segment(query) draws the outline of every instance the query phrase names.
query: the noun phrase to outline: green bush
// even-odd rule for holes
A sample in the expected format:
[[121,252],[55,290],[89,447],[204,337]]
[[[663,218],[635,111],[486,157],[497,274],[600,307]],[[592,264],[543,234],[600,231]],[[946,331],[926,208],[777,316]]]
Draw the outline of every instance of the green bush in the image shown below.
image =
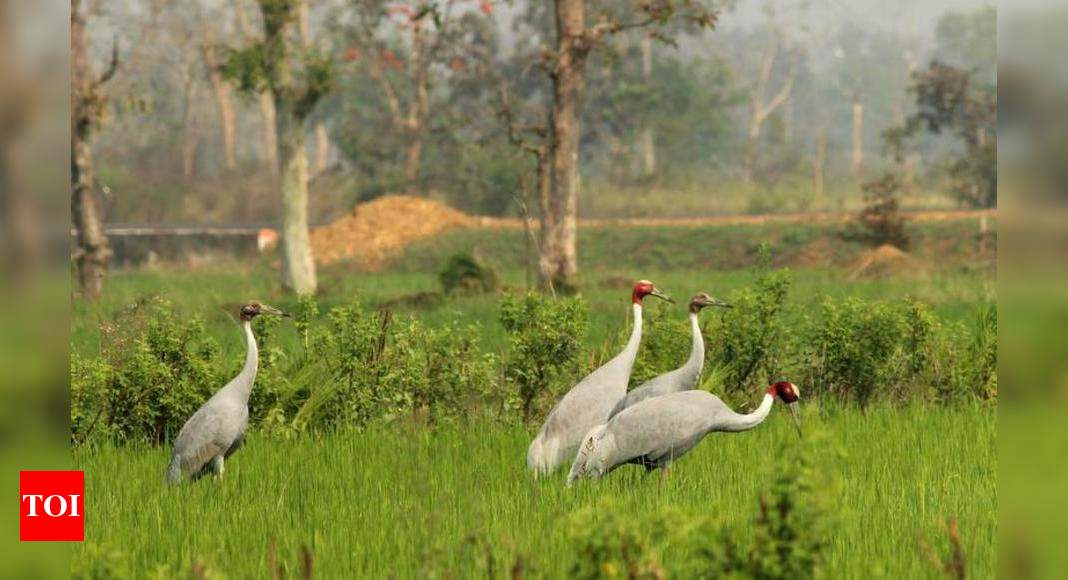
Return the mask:
[[537,293],[529,293],[523,296],[506,295],[501,301],[499,318],[508,335],[509,349],[504,370],[505,378],[513,387],[524,420],[529,420],[533,414],[535,401],[541,395],[552,393],[553,383],[573,367],[581,348],[581,337],[586,330],[587,314],[584,304],[578,299],[553,299]]
[[[477,414],[531,419],[578,376],[588,313],[581,299],[555,299],[533,293],[503,297],[498,315],[509,342],[503,361],[479,348],[477,327],[451,322],[432,326],[385,311],[370,311],[357,302],[336,306],[321,316],[314,299],[304,298],[290,309],[300,348],[282,348],[290,323],[275,317],[259,317],[253,323],[260,350],[260,368],[250,400],[250,425],[264,433],[278,436],[413,417],[432,423],[467,419]],[[787,378],[802,386],[806,398],[833,398],[865,406],[875,401],[932,400],[946,405],[997,399],[997,312],[992,304],[981,311],[974,325],[944,324],[923,304],[912,299],[889,303],[850,298],[826,301],[814,314],[791,318],[790,333],[782,323],[790,281],[786,271],[769,271],[764,265],[752,286],[729,295],[735,307],[705,318],[711,329],[703,388],[746,401],[770,381]],[[155,299],[140,303],[105,325],[99,357],[75,353],[70,359],[72,440],[77,443],[98,439],[168,444],[191,414],[240,370],[244,357],[232,352],[220,358],[218,344],[204,337],[203,322],[176,312],[166,301]],[[632,376],[634,384],[678,366],[689,355],[689,325],[668,316],[669,307],[650,308],[646,336]],[[241,335],[234,324],[233,346]]]
[[630,517],[620,515],[611,505],[603,504],[594,508],[587,508],[577,512],[571,519],[569,533],[576,555],[569,577],[579,579],[604,579],[608,578],[651,579],[664,578],[664,572],[659,562],[652,539],[657,537],[649,530],[650,522],[642,522]]
[[[687,360],[690,354],[692,337],[688,320],[680,321],[668,316],[674,306],[658,304],[645,309],[641,350],[632,370],[630,384],[636,386],[656,376],[677,368]],[[627,328],[620,332],[630,333],[631,329]],[[627,340],[625,335],[620,342]]]
[[998,343],[997,310],[995,305],[989,303],[978,311],[974,328],[969,329],[961,325],[954,327],[953,331],[941,338],[938,356],[932,362],[932,383],[937,401],[944,404],[951,404],[972,400],[987,401],[996,400],[998,393],[997,360]]
[[495,357],[478,352],[476,327],[447,324],[439,328],[429,328],[412,319],[396,320],[390,311],[370,313],[357,303],[332,308],[327,314],[327,323],[312,333],[311,366],[319,378],[293,409],[275,411],[293,415],[298,429],[321,426],[361,426],[375,420],[389,419],[402,414],[425,414],[430,422],[467,416],[494,378]]
[[787,351],[781,320],[791,282],[789,272],[784,270],[772,271],[762,266],[752,286],[732,293],[727,299],[734,307],[723,312],[718,324],[713,325],[709,347],[710,356],[721,368],[728,395],[745,397],[777,378],[784,364],[783,359]]
[[806,382],[817,394],[834,396],[866,406],[876,398],[902,400],[917,394],[917,378],[927,373],[934,348],[934,338],[940,328],[934,317],[923,304],[909,299],[897,303],[871,302],[854,298],[838,301],[827,301],[807,328],[805,344],[808,350],[806,369],[811,374]]
[[439,274],[439,280],[445,293],[449,294],[457,291],[472,293],[483,293],[495,291],[498,286],[498,278],[495,271],[470,254],[460,253],[451,257]]
[[185,316],[176,312],[167,301],[156,299],[141,307],[147,312],[144,333],[133,339],[129,349],[116,354],[115,360],[102,359],[91,361],[76,356],[72,358],[72,439],[79,443],[98,435],[107,435],[122,440],[140,440],[154,444],[164,443],[173,438],[189,416],[222,384],[214,358],[218,348],[213,341],[204,338],[204,326],[199,318]]
[[472,326],[461,327],[452,323],[432,330],[415,321],[410,321],[395,332],[385,351],[382,363],[386,369],[381,376],[382,392],[395,395],[390,400],[396,407],[419,413],[425,412],[431,422],[465,417],[476,408],[486,389],[494,380],[495,358],[479,353],[477,347],[477,329]]
[[[797,450],[796,442],[782,444],[778,452],[781,460],[775,463],[777,470],[769,493],[760,495],[758,513],[751,526],[751,536],[731,528],[724,528],[714,542],[704,544],[697,554],[698,566],[704,568],[695,576],[713,578],[811,579],[818,575],[830,537],[826,503],[836,482],[822,477],[816,473],[811,455],[816,447],[810,443]],[[738,540],[745,537],[751,537],[746,543]]]

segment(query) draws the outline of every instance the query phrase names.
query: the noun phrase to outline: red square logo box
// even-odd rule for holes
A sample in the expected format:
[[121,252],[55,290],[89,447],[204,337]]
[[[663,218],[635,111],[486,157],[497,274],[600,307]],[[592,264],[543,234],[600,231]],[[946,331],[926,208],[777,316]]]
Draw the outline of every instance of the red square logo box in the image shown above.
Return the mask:
[[84,471],[20,471],[20,541],[84,541]]

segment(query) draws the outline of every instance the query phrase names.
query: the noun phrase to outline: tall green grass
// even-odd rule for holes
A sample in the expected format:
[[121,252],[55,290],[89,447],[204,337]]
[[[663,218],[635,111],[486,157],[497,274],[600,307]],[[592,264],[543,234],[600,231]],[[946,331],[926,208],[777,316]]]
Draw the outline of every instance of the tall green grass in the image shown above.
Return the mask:
[[[295,440],[270,440],[254,436],[229,462],[224,478],[173,488],[162,483],[168,450],[110,446],[75,451],[75,464],[86,471],[86,545],[75,546],[75,565],[109,552],[114,563],[140,577],[162,565],[174,572],[196,561],[232,577],[265,577],[267,542],[275,540],[280,558],[296,571],[299,546],[308,544],[321,577],[485,577],[489,556],[497,562],[495,575],[503,577],[518,558],[528,575],[565,578],[576,557],[567,532],[570,515],[587,506],[612,505],[637,519],[672,509],[745,525],[756,515],[758,494],[767,489],[777,467],[773,448],[797,438],[786,416],[775,411],[764,426],[744,434],[713,434],[674,466],[665,484],[627,467],[602,480],[566,489],[562,474],[535,482],[525,470],[524,455],[531,435],[524,427],[488,424],[434,428],[404,425]],[[807,408],[807,428],[822,430],[829,444],[843,452],[822,454],[817,469],[837,482],[825,578],[915,578],[935,575],[919,545],[922,537],[936,547],[945,545],[944,518],[957,516],[970,573],[977,579],[994,576],[996,494],[993,410],[986,408],[877,407],[863,414],[849,408]]]

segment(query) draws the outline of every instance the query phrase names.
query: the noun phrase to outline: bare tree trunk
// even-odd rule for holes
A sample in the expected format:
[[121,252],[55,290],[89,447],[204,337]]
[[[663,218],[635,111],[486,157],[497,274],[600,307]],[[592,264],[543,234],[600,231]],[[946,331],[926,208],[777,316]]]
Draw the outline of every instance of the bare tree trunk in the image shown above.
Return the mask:
[[864,156],[863,141],[864,106],[860,98],[854,95],[852,105],[851,157],[851,172],[853,177],[859,180],[862,176]]
[[769,87],[775,62],[780,54],[783,42],[783,33],[776,22],[774,11],[769,11],[768,16],[770,21],[771,37],[761,59],[760,69],[753,91],[750,106],[750,117],[748,129],[748,140],[743,160],[743,173],[742,178],[745,183],[751,183],[753,169],[756,163],[762,127],[768,118],[791,98],[792,90],[796,77],[800,53],[795,54],[782,85],[777,93],[765,102],[765,95]]
[[[329,138],[325,124],[322,120],[317,120],[314,124],[314,137],[315,155],[312,175],[317,174],[326,170],[328,164],[329,150]],[[297,17],[299,33],[302,47],[306,50],[311,47],[310,14],[308,0],[299,0]]]
[[414,189],[418,178],[422,151],[423,147],[423,141],[421,135],[417,134],[413,134],[405,150],[404,176],[406,187],[410,190]]
[[429,51],[433,47],[427,47],[421,22],[415,22],[412,28],[412,41],[411,74],[415,94],[409,105],[408,117],[404,122],[409,140],[406,150],[404,173],[406,186],[409,190],[414,189],[417,184],[430,107],[429,96]]
[[198,126],[195,108],[195,102],[198,85],[194,76],[191,75],[187,82],[182,121],[183,130],[182,153],[181,157],[182,163],[182,174],[184,178],[189,179],[194,175],[196,155],[198,143]]
[[218,69],[218,63],[211,45],[206,43],[204,50],[204,57],[209,79],[218,110],[222,137],[225,167],[229,171],[237,170],[236,145],[236,118],[233,105],[230,85],[226,83]]
[[89,139],[104,100],[98,90],[114,73],[117,66],[117,52],[112,54],[112,61],[108,71],[98,79],[93,79],[89,65],[84,15],[80,12],[80,0],[71,0],[71,111],[72,115],[71,140],[71,212],[75,235],[75,250],[73,254],[81,296],[87,299],[95,299],[102,293],[105,272],[111,253],[102,223],[100,206],[94,191],[93,163]]
[[584,3],[580,0],[556,0],[557,57],[552,77],[553,97],[550,128],[549,153],[550,184],[547,211],[542,217],[542,250],[539,262],[539,269],[543,286],[551,284],[556,290],[567,292],[574,289],[577,270],[576,238],[578,144],[580,131],[577,109],[582,90],[585,61],[585,49],[581,46],[584,32]]
[[266,164],[272,173],[277,173],[279,169],[278,156],[278,142],[276,110],[273,98],[268,91],[259,94],[258,98],[263,124],[263,149],[264,159]]
[[314,174],[323,173],[328,167],[329,162],[330,146],[329,136],[324,122],[320,120],[315,123],[315,149],[316,153],[315,157]]
[[816,140],[816,152],[813,161],[813,167],[814,189],[817,197],[822,197],[824,194],[824,184],[825,168],[827,153],[828,138],[826,129],[821,129]]
[[82,297],[92,299],[99,297],[102,291],[104,277],[111,253],[102,223],[100,205],[93,189],[94,180],[91,151],[86,134],[76,135],[76,131],[72,136],[71,165],[72,187],[72,219],[76,234],[75,262],[77,269],[79,286]]
[[[647,125],[642,130],[640,136],[640,146],[644,176],[648,177],[656,174],[656,153],[654,135],[651,127]],[[644,79],[647,85],[651,85],[652,81],[652,61],[653,51],[652,38],[649,36],[644,36],[641,41],[642,65],[642,70]]]
[[278,115],[279,157],[282,163],[280,181],[283,213],[282,236],[282,264],[283,286],[299,294],[314,294],[317,287],[316,271],[311,248],[307,215],[308,193],[308,162],[304,129],[302,120],[282,102],[278,102],[276,108]]
[[[262,119],[262,129],[263,133],[262,142],[262,151],[263,159],[269,170],[275,175],[279,170],[278,155],[277,123],[274,99],[268,90],[258,94],[258,102]],[[255,38],[256,34],[253,30],[242,3],[239,1],[234,4],[237,24],[242,36],[246,39]]]

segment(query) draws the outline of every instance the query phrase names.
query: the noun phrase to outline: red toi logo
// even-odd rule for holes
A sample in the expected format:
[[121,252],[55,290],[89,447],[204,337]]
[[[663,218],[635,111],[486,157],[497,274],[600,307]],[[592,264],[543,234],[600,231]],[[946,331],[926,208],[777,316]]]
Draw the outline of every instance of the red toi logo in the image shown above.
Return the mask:
[[20,541],[84,541],[84,471],[20,471]]

